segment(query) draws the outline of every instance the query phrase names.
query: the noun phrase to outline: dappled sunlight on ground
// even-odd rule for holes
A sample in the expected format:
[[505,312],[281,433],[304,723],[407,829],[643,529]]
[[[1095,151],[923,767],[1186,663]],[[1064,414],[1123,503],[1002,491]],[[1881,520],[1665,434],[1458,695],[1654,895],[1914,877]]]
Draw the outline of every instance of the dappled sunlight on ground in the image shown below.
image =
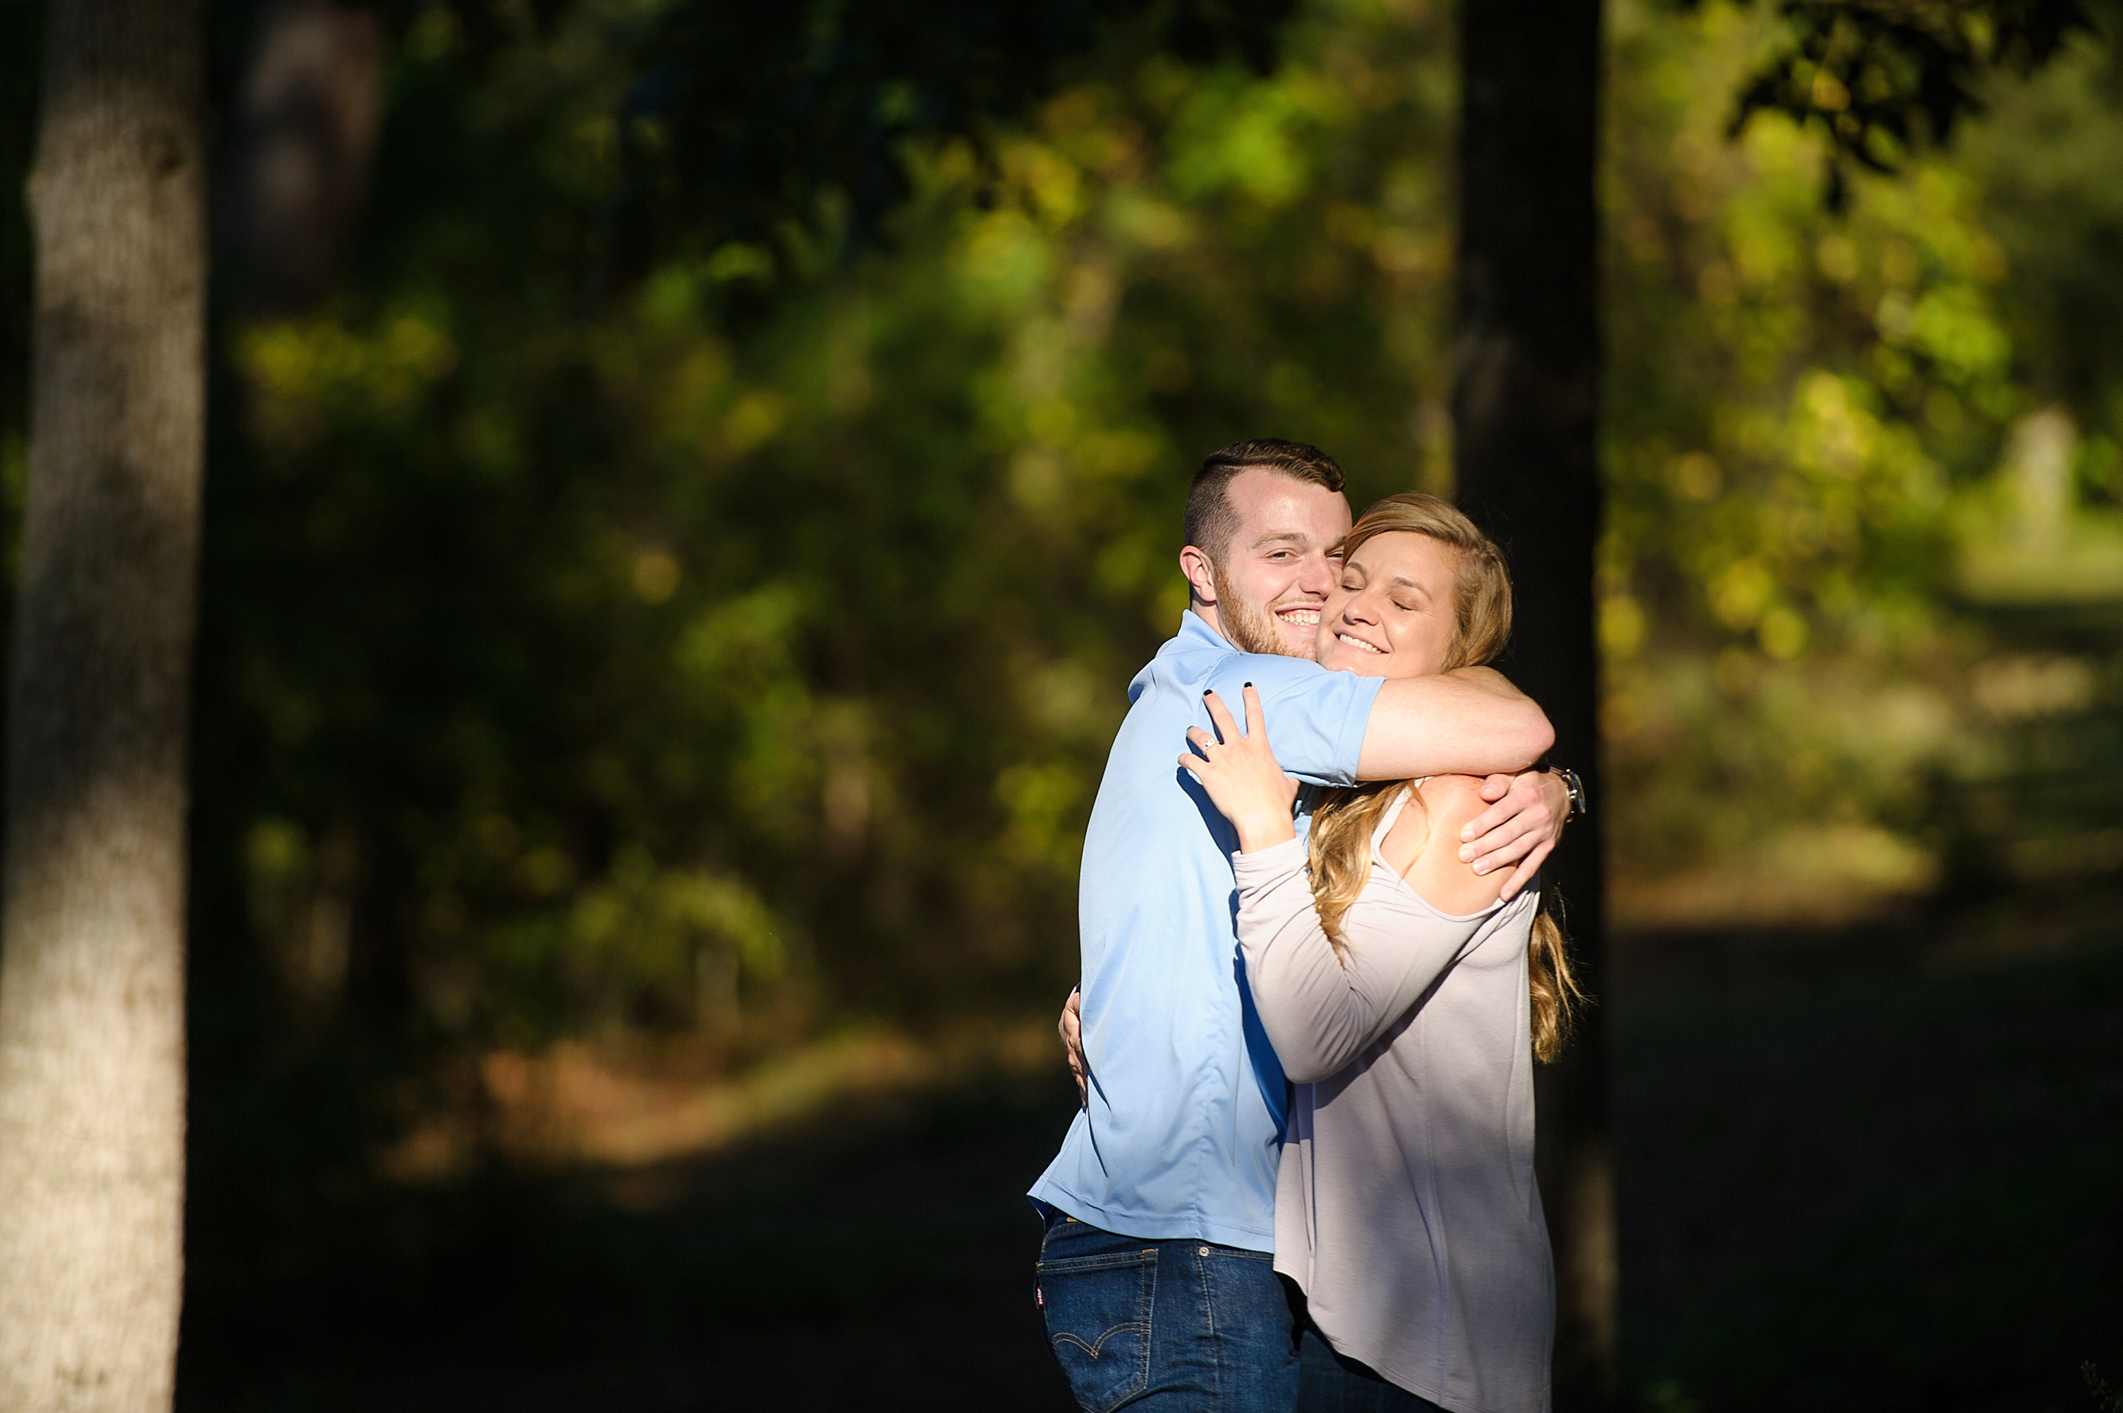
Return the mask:
[[734,1144],[771,1138],[840,1108],[898,1104],[983,1082],[1024,1080],[1058,1064],[1054,1019],[1050,1016],[990,1023],[957,1023],[928,1038],[881,1026],[850,1030],[776,1053],[733,1075],[691,1073],[615,1045],[604,1048],[569,1040],[536,1055],[497,1050],[479,1064],[485,1101],[477,1111],[432,1114],[379,1158],[384,1172],[399,1181],[431,1181],[461,1173],[476,1160],[482,1133],[512,1165],[550,1169],[575,1166],[627,1168],[714,1156]]
[[[1040,1223],[1023,1193],[1059,1145],[1076,1103],[1049,1019],[967,1037],[860,1036],[800,1053],[689,1096],[684,1068],[661,1083],[648,1061],[628,1076],[581,1052],[531,1061],[571,1099],[573,1117],[550,1128],[576,1152],[605,1143],[619,1159],[562,1161],[552,1148],[518,1158],[495,1154],[443,1175],[350,1190],[329,1223],[305,1223],[296,1246],[242,1270],[199,1268],[187,1299],[180,1412],[453,1413],[700,1409],[1065,1410],[1069,1404],[1032,1296]],[[714,1132],[695,1115],[718,1104],[738,1116]],[[1040,1029],[1045,1063],[1028,1063]]]
[[1938,859],[1904,838],[1874,826],[1853,824],[1787,831],[1762,846],[1707,866],[1659,878],[1645,878],[1618,871],[1609,884],[1613,924],[1622,929],[1709,927],[1737,924],[1834,925],[1895,913],[1926,893],[1938,880]]

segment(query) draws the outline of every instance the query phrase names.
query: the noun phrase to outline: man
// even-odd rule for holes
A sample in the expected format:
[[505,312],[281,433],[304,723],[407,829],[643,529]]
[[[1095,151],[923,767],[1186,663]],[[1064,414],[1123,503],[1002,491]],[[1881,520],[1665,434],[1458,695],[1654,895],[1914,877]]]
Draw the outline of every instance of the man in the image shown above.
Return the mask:
[[[1189,726],[1211,727],[1202,699],[1208,689],[1236,702],[1247,682],[1258,688],[1278,761],[1311,784],[1525,770],[1553,741],[1541,710],[1488,668],[1396,681],[1325,672],[1310,660],[1322,605],[1339,576],[1339,546],[1352,524],[1339,466],[1313,446],[1262,438],[1214,452],[1196,474],[1187,505],[1182,566],[1192,590],[1181,628],[1130,685],[1132,708],[1119,730],[1088,828],[1080,881],[1081,1006],[1085,1101],[1058,1155],[1030,1192],[1049,1220],[1039,1271],[1039,1297],[1055,1352],[1082,1407],[1180,1413],[1290,1413],[1297,1398],[1292,1316],[1271,1265],[1275,1182],[1286,1095],[1284,1075],[1253,1013],[1236,945],[1230,829],[1191,775],[1173,764]],[[1463,855],[1485,872],[1518,863],[1503,887],[1515,892],[1554,843],[1567,797],[1553,776],[1531,772],[1491,784],[1497,803],[1473,824]]]

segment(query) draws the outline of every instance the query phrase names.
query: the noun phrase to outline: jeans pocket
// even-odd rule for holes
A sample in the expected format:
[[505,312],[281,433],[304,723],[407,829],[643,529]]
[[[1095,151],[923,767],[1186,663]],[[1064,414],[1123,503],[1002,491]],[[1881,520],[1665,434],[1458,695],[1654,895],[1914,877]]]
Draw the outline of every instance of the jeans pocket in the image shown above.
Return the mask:
[[1144,1391],[1149,1383],[1157,1253],[1153,1248],[1039,1262],[1037,1269],[1041,1305],[1053,1350],[1080,1406],[1090,1413],[1105,1413]]

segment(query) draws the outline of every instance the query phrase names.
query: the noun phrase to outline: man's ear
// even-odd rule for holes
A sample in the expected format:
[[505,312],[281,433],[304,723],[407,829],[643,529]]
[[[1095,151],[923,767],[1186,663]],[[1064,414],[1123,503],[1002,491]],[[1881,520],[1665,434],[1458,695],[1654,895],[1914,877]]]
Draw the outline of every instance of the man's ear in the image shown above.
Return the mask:
[[1193,600],[1198,603],[1213,606],[1217,603],[1212,567],[1207,555],[1196,546],[1189,545],[1183,548],[1180,555],[1180,565],[1190,585]]

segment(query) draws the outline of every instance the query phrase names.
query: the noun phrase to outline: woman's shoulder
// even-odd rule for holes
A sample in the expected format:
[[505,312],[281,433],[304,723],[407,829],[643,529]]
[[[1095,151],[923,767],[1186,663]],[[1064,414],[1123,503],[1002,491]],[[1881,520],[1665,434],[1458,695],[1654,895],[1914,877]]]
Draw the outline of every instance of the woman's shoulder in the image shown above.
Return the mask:
[[1481,812],[1487,805],[1480,793],[1486,777],[1466,775],[1439,775],[1427,778],[1417,787],[1428,809],[1434,818],[1441,820],[1448,814],[1458,814],[1461,823]]
[[1421,853],[1404,873],[1406,883],[1430,906],[1457,917],[1483,912],[1495,904],[1503,879],[1499,874],[1480,875],[1459,858],[1462,828],[1489,807],[1482,795],[1483,778],[1463,775],[1432,776],[1419,787],[1429,822],[1428,837]]

